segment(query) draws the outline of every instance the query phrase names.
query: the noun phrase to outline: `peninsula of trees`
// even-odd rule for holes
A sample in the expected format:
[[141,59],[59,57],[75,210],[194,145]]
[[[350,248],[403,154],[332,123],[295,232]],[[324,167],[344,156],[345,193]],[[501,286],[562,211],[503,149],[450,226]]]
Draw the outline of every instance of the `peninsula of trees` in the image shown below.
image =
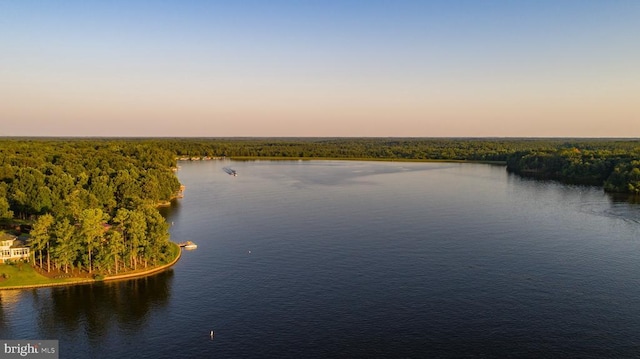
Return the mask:
[[34,263],[45,271],[79,269],[87,273],[113,274],[163,262],[170,254],[168,225],[157,209],[158,203],[169,201],[181,188],[174,171],[177,158],[214,157],[272,159],[341,159],[426,161],[430,160],[491,162],[505,164],[508,171],[523,175],[575,183],[601,186],[607,191],[640,195],[640,139],[569,139],[453,138],[154,138],[132,139],[88,138],[0,138],[0,221],[7,229],[21,223],[28,233]]
[[0,218],[6,229],[16,228],[16,224],[22,224],[21,229],[29,234],[28,243],[33,254],[33,263],[48,272],[54,270],[68,272],[73,267],[91,275],[115,274],[162,263],[175,254],[170,245],[168,225],[156,208],[159,202],[170,200],[180,190],[180,184],[171,169],[175,164],[175,154],[160,147],[135,141],[23,139],[5,139],[0,141]]

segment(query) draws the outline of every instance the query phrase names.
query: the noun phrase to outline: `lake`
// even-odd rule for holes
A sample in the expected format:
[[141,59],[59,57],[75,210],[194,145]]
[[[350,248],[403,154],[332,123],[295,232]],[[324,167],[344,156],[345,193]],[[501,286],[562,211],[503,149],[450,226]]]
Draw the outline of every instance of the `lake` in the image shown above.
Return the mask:
[[[180,163],[179,178],[186,187],[185,196],[165,211],[174,242],[192,240],[199,248],[183,252],[183,257],[171,270],[144,278],[113,283],[19,291],[0,291],[0,339],[59,339],[61,358],[332,358],[397,358],[458,357],[505,358],[573,357],[577,358],[636,357],[640,351],[640,206],[605,194],[602,189],[531,180],[508,174],[503,166],[475,164],[332,161],[205,161]],[[223,167],[234,168],[239,176],[230,176]]]

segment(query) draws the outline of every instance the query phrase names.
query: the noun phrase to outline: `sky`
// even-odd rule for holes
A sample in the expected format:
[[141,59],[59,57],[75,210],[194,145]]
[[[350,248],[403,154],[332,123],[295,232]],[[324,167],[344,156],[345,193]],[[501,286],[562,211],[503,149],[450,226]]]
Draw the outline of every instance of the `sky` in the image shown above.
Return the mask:
[[337,137],[640,137],[640,0],[557,0],[409,1],[399,0],[249,1],[127,0],[94,1],[0,0],[0,136]]

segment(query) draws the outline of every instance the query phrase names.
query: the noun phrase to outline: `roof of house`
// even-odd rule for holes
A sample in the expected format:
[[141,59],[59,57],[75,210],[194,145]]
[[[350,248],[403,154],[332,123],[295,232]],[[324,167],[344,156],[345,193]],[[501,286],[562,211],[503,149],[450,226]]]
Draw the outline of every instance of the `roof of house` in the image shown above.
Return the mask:
[[5,232],[0,232],[0,241],[15,240],[16,238],[16,236],[9,234]]
[[11,246],[11,248],[22,248],[26,247],[24,242],[21,240],[15,240]]

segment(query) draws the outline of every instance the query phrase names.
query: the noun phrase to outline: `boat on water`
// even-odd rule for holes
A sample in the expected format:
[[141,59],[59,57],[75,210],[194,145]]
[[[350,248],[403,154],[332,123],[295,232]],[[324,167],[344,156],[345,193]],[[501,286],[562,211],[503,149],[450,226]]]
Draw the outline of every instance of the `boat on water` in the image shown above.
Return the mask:
[[179,243],[179,246],[188,250],[195,249],[197,248],[197,245],[194,243],[190,241],[185,242]]
[[237,176],[238,175],[236,170],[233,169],[228,167],[224,167],[223,170],[228,174],[233,176]]

